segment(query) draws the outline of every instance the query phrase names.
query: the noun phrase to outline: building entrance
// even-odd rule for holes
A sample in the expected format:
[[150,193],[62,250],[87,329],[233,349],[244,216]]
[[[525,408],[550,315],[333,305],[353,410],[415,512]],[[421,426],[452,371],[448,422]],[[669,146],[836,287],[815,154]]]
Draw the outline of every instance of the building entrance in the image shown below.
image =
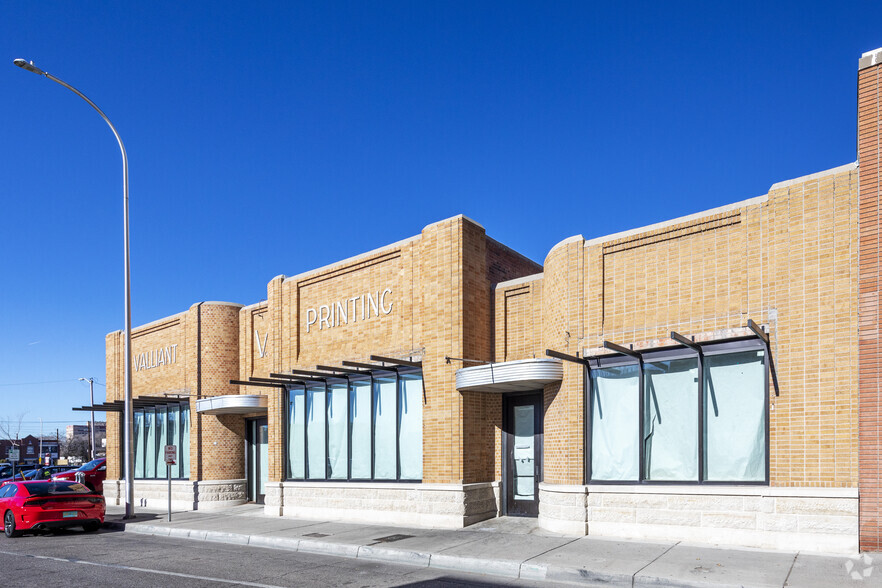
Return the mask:
[[246,420],[247,433],[246,438],[246,477],[248,500],[260,504],[264,503],[268,473],[268,422],[267,418]]
[[504,470],[503,475],[504,514],[511,516],[538,516],[538,485],[542,477],[543,427],[543,405],[541,393],[532,393],[524,395],[515,395],[505,396],[503,400],[503,432],[502,445]]

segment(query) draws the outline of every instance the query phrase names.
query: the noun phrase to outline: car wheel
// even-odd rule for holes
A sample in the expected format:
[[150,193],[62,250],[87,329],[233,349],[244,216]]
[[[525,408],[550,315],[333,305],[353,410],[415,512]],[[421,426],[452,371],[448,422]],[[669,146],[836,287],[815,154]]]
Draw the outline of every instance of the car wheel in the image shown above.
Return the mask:
[[7,537],[12,538],[20,536],[21,532],[16,530],[15,519],[13,512],[11,510],[7,510],[4,516],[4,532]]
[[100,524],[95,522],[91,523],[87,523],[83,525],[83,528],[85,532],[90,533],[95,532],[100,528]]

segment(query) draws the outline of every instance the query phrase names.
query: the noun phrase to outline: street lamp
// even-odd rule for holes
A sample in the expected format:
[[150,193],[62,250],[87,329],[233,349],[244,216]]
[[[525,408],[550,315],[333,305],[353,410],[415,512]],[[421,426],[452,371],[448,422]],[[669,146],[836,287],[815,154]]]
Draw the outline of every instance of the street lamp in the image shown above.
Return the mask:
[[[95,429],[94,410],[90,410],[90,443],[91,447],[90,460],[95,460]],[[91,378],[79,378],[78,381],[88,381],[90,386],[90,407],[94,407],[93,383],[95,379]]]
[[133,486],[134,475],[134,461],[132,436],[133,422],[132,398],[131,357],[131,330],[130,272],[128,163],[124,145],[116,129],[101,109],[77,89],[23,59],[15,59],[14,64],[21,68],[45,77],[67,88],[84,100],[100,115],[110,128],[119,144],[123,162],[124,214],[124,271],[125,321],[125,344],[124,349],[125,359],[124,434],[124,463],[126,491],[125,508],[125,519],[134,518],[133,506],[134,498]]

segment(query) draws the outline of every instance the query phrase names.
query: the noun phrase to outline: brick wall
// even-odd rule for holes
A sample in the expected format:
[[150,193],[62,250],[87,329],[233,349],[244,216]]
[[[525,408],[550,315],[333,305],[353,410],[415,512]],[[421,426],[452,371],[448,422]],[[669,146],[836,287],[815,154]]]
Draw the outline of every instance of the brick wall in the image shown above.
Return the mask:
[[[858,476],[857,341],[857,171],[852,164],[835,169],[774,185],[768,195],[713,211],[587,242],[580,236],[564,240],[549,252],[542,279],[497,289],[497,359],[521,359],[550,348],[573,355],[602,346],[605,340],[624,345],[666,342],[671,330],[688,336],[746,326],[748,318],[768,326],[781,396],[770,391],[771,441],[769,454],[772,486],[856,487]],[[576,485],[583,482],[583,383],[581,366],[565,362],[563,383],[545,387],[545,482]],[[535,308],[535,297],[541,288],[541,312]]]
[[[210,415],[197,415],[195,408],[195,398],[238,393],[238,387],[229,385],[229,380],[237,378],[239,370],[239,324],[240,304],[208,302],[193,305],[189,310],[133,329],[132,338],[133,369],[132,374],[132,397],[178,394],[190,398],[191,424],[190,446],[191,464],[190,479],[228,479],[244,477],[244,459],[241,444],[241,427]],[[106,335],[106,365],[107,401],[122,400],[124,396],[124,338],[121,330]],[[119,479],[123,477],[121,458],[122,413],[108,413],[107,434],[108,479]],[[202,443],[203,452],[199,452],[200,442],[205,434],[212,437],[212,443]],[[160,363],[159,350],[170,350],[173,362],[165,355]]]
[[[482,394],[460,394],[455,387],[455,370],[462,366],[457,362],[446,363],[445,356],[490,360],[494,356],[493,293],[494,283],[540,271],[539,265],[486,236],[483,227],[461,215],[425,227],[419,236],[293,277],[278,276],[269,283],[267,301],[239,310],[239,370],[242,376],[267,377],[271,371],[284,372],[295,368],[313,370],[317,364],[339,365],[342,360],[368,362],[370,354],[422,360],[427,402],[424,406],[424,481],[454,483],[497,479],[501,406],[499,397]],[[284,398],[277,388],[242,387],[241,393],[269,395],[270,452],[269,480],[283,481],[283,444]],[[392,290],[384,299],[391,312],[385,313],[376,299],[386,289]],[[379,309],[377,313],[363,297],[370,292]]]
[[880,332],[879,294],[880,290],[880,231],[882,216],[880,205],[880,180],[879,165],[882,148],[880,141],[880,123],[882,116],[882,49],[861,58],[858,76],[858,154],[860,170],[860,296],[859,301],[860,385],[860,543],[862,549],[876,551],[882,549],[882,444],[882,402],[880,398],[882,387]]
[[494,294],[495,352],[494,361],[511,361],[544,356],[542,327],[543,313],[543,273],[538,273],[497,285]]

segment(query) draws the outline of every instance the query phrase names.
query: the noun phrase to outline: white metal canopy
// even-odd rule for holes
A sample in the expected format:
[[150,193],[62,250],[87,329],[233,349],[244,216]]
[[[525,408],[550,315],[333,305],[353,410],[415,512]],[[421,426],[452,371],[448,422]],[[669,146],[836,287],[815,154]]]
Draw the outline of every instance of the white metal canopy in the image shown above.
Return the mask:
[[209,397],[196,400],[196,408],[197,412],[205,414],[243,414],[263,412],[267,412],[267,397],[260,395],[224,395],[222,396]]
[[473,391],[501,393],[536,390],[542,389],[544,385],[561,381],[563,377],[563,364],[559,359],[540,358],[488,364],[459,369],[456,373],[456,386],[459,391]]

